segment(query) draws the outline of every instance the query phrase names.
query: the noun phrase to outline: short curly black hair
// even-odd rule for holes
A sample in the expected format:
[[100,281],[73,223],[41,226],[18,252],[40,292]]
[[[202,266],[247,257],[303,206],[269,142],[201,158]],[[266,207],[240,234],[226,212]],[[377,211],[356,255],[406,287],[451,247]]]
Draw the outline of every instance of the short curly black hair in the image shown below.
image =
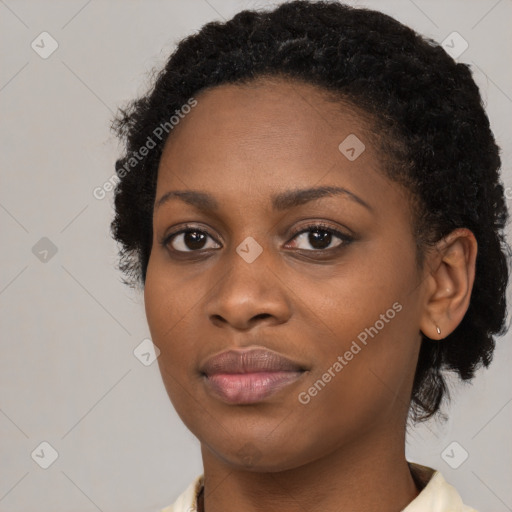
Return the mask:
[[[278,77],[313,84],[373,119],[373,131],[386,147],[386,175],[407,187],[414,206],[414,226],[420,263],[426,248],[459,227],[467,227],[475,235],[478,245],[475,280],[468,310],[458,327],[441,342],[423,336],[412,392],[410,413],[415,421],[424,421],[439,412],[442,400],[449,397],[443,370],[453,370],[465,381],[471,380],[477,368],[490,365],[495,345],[494,335],[506,332],[506,290],[508,281],[510,250],[503,233],[509,216],[499,175],[500,157],[479,92],[468,65],[455,62],[435,41],[426,38],[381,12],[344,5],[338,2],[297,0],[283,3],[271,10],[244,10],[225,22],[209,22],[197,33],[183,39],[156,77],[149,93],[119,109],[111,127],[124,143],[125,153],[116,163],[115,216],[111,226],[113,238],[121,244],[119,266],[131,286],[144,285],[152,243],[152,218],[158,167],[166,137],[155,137],[155,128],[163,125],[201,91],[222,84],[243,84],[259,78]],[[141,152],[151,138],[156,146]]]

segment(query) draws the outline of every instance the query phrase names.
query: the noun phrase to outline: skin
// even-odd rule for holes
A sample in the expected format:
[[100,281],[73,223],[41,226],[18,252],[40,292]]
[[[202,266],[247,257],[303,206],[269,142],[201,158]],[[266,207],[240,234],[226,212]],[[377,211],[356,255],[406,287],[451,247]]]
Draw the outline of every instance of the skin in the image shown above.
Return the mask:
[[[245,86],[223,85],[198,94],[198,105],[180,122],[166,142],[159,168],[155,206],[168,191],[199,190],[211,194],[219,203],[218,210],[199,209],[175,197],[155,207],[153,244],[145,286],[145,306],[152,339],[161,352],[158,362],[166,390],[179,416],[201,443],[205,480],[204,509],[209,512],[278,510],[282,512],[304,510],[339,511],[341,502],[346,510],[391,512],[401,510],[419,494],[405,459],[405,425],[422,332],[433,340],[445,338],[460,323],[468,307],[474,276],[477,244],[471,231],[457,229],[426,254],[424,267],[417,266],[410,205],[404,189],[384,176],[380,152],[367,135],[372,128],[353,110],[327,100],[316,86],[277,79],[257,81]],[[209,357],[230,348],[257,346],[271,349],[307,367],[301,378],[263,401],[252,405],[229,405],[209,394],[198,367]],[[298,394],[309,389],[348,350],[358,335],[376,322],[396,301],[403,307],[308,404],[299,403]],[[346,194],[326,196],[286,210],[273,211],[270,199],[279,192],[319,186],[343,187],[367,203],[368,209]],[[354,238],[349,244],[333,235],[327,250],[311,244],[307,234],[293,235],[318,221]],[[208,234],[202,247],[186,245],[182,234],[165,245],[160,241],[186,223]],[[355,161],[348,160],[337,147],[350,134],[355,134],[367,147]],[[264,249],[256,260],[249,264],[235,250],[249,236]]]

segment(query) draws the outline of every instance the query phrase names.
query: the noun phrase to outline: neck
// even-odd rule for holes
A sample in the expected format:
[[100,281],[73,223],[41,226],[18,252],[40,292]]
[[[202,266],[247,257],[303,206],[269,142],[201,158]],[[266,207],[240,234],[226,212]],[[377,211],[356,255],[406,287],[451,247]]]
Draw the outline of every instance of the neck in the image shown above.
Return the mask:
[[406,507],[419,493],[405,458],[405,430],[402,436],[392,437],[381,433],[343,446],[325,456],[296,468],[273,472],[248,471],[228,464],[202,444],[205,485],[204,490],[204,512],[225,512],[242,510],[249,512],[276,510],[283,512],[302,510],[321,510],[325,512],[337,512],[344,510],[363,512],[396,512]]

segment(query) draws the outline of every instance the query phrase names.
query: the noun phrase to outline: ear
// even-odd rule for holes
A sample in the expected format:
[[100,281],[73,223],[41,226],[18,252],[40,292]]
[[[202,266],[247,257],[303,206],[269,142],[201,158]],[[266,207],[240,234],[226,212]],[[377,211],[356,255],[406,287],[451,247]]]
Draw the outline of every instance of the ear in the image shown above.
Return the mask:
[[[420,330],[430,339],[441,339],[453,332],[462,320],[469,306],[475,275],[476,259],[478,246],[474,235],[468,228],[458,228],[442,239],[437,243],[433,251],[429,251],[426,263],[428,271],[425,284],[425,294],[422,315],[420,321]],[[441,333],[436,330],[438,326]]]

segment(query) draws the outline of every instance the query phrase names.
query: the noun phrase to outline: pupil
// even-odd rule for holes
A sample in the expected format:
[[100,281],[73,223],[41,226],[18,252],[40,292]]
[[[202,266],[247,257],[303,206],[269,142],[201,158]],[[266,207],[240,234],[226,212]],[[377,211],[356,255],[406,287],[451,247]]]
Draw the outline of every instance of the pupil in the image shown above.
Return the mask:
[[318,230],[310,232],[309,239],[310,244],[317,249],[321,249],[330,246],[331,241],[332,234],[326,231],[320,231]]
[[203,233],[193,231],[185,232],[184,241],[186,246],[190,249],[201,249],[204,244],[205,234]]

